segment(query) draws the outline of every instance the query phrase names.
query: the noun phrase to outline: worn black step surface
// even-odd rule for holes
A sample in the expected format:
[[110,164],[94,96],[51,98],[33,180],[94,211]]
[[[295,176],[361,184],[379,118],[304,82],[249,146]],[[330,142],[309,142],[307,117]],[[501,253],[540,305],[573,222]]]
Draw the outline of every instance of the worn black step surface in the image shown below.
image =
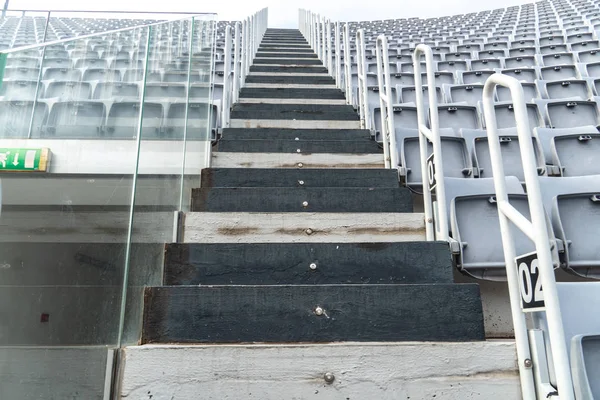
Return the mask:
[[285,73],[326,73],[327,71],[326,67],[312,66],[301,67],[292,66],[288,67],[276,66],[271,66],[251,65],[250,68],[250,72],[262,72]]
[[221,187],[233,188],[238,187],[376,187],[399,188],[398,173],[392,169],[280,169],[258,168],[206,168],[201,171],[201,186],[206,188]]
[[309,44],[288,43],[288,44],[266,43],[261,43],[259,47],[259,48],[264,49],[277,48],[282,47],[300,49],[307,49],[313,51],[311,48]]
[[273,98],[292,99],[337,99],[341,100],[345,98],[343,93],[340,89],[334,88],[327,89],[315,88],[246,88],[241,89],[240,98],[265,98],[269,99]]
[[332,120],[355,121],[359,121],[359,116],[350,105],[323,105],[301,104],[250,104],[238,103],[233,107],[230,115],[232,119],[278,119],[315,120]]
[[272,153],[306,154],[317,153],[332,153],[362,154],[381,153],[382,151],[379,146],[375,141],[360,140],[356,141],[348,140],[316,140],[312,141],[308,140],[278,140],[268,139],[230,140],[224,139],[219,141],[218,146],[216,150],[221,152]]
[[452,283],[453,279],[451,255],[448,244],[443,242],[424,242],[375,243],[336,243],[230,244],[205,244],[191,243],[166,245],[165,251],[163,284],[171,286],[186,285],[228,285],[331,284]]
[[275,76],[247,75],[245,82],[248,83],[255,83],[278,84],[298,84],[319,85],[323,84],[328,85],[334,85],[335,81],[332,77],[327,75],[319,76]]
[[254,59],[252,64],[265,64],[288,65],[322,65],[322,62],[318,59],[304,60],[306,59]]
[[224,128],[222,133],[223,137],[229,140],[240,139],[293,139],[298,138],[304,140],[342,140],[346,139],[351,140],[355,140],[362,139],[371,140],[369,130],[361,129],[294,129],[272,128]]
[[313,50],[309,48],[301,48],[269,47],[262,47],[262,46],[258,48],[259,55],[262,52],[283,52],[287,53],[308,54],[314,54]]
[[278,188],[268,187],[250,188],[202,188],[192,189],[191,211],[196,212],[322,212],[339,213],[384,212],[409,213],[413,211],[413,202],[411,192],[405,188],[320,188],[316,187]]
[[409,341],[476,341],[485,339],[479,287],[475,284],[425,284],[421,285],[307,285],[273,286],[176,286],[146,288],[142,343],[221,343],[266,342]]
[[292,53],[281,50],[283,51],[271,52],[258,52],[255,57],[262,58],[301,58],[303,59],[310,58],[314,59],[319,57],[314,53]]

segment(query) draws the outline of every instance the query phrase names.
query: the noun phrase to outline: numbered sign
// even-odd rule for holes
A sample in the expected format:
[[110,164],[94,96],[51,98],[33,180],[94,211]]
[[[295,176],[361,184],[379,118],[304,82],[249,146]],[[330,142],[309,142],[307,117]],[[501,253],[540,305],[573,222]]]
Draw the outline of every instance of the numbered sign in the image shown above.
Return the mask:
[[516,258],[516,262],[521,298],[522,308],[524,312],[533,312],[545,310],[544,295],[539,271],[537,253],[533,253],[523,255]]
[[434,154],[431,154],[427,159],[427,172],[428,176],[429,186],[431,192],[434,192],[437,184],[435,176],[435,169]]

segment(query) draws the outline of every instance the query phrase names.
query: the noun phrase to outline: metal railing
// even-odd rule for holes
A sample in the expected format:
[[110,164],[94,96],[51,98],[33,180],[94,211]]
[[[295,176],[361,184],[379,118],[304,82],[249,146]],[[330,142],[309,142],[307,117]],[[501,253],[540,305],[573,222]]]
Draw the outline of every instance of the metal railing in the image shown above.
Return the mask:
[[360,117],[361,129],[371,129],[368,101],[368,97],[366,77],[366,55],[365,48],[364,31],[363,29],[359,29],[356,34],[357,57],[358,57],[357,65],[358,73],[358,105]]
[[394,123],[393,110],[393,103],[390,78],[388,50],[388,43],[386,35],[381,35],[377,38],[376,45],[377,71],[379,91],[381,122],[381,134],[383,142],[384,158],[385,168],[390,168],[397,169],[399,165]]
[[[326,68],[328,74],[335,79],[336,86],[341,89],[347,91],[342,82],[343,78],[341,56],[345,52],[342,48],[342,44],[340,38],[340,22],[334,22],[319,15],[304,9],[299,9],[299,29],[302,34],[323,63]],[[347,93],[347,103],[352,105],[352,98],[348,99]],[[332,41],[332,24],[334,37]]]
[[225,47],[224,74],[223,93],[221,117],[221,125],[224,129],[229,126],[230,118],[230,111],[233,104],[239,100],[239,91],[244,87],[246,78],[250,71],[250,66],[256,54],[261,41],[267,28],[268,20],[268,9],[264,8],[243,21],[241,25],[238,21],[235,26],[235,34],[232,39],[231,26],[226,27]]
[[[413,56],[414,73],[416,100],[418,119],[419,142],[424,204],[424,208],[427,240],[439,240],[448,241],[449,234],[444,179],[443,161],[439,126],[438,107],[435,78],[433,54],[430,47],[420,43],[415,49]],[[421,56],[425,56],[426,71],[429,103],[428,107],[424,102],[423,93]],[[432,143],[433,152],[431,156],[428,155],[428,141]],[[430,129],[427,125],[427,117],[429,111]],[[435,192],[436,202],[434,205],[432,192]]]
[[350,36],[349,26],[347,22],[344,26],[343,36],[344,48],[344,65],[345,77],[344,75],[345,83],[345,92],[346,100],[347,104],[353,105],[354,104],[352,83],[351,74],[352,69],[351,66]]
[[[521,297],[520,279],[516,263],[515,245],[510,225],[511,222],[534,243],[537,255],[539,276],[543,290],[546,316],[548,324],[548,333],[551,346],[552,361],[555,371],[558,394],[561,400],[574,400],[573,384],[560,309],[546,219],[539,182],[525,99],[521,84],[514,78],[497,73],[487,79],[483,91],[483,109],[485,118],[496,197],[506,268],[521,384],[524,399],[544,398],[551,397],[551,393],[540,393],[539,386],[537,398],[534,382],[534,372],[532,366],[530,344]],[[494,106],[494,92],[497,85],[509,88],[512,98],[529,206],[531,222],[509,203]]]

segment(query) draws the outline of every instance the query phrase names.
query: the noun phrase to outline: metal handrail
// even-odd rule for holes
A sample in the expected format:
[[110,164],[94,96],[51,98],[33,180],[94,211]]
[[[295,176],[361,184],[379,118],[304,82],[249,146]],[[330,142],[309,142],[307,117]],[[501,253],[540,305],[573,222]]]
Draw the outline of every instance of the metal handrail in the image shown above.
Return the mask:
[[351,74],[351,64],[350,41],[349,26],[347,22],[344,26],[343,38],[344,46],[344,59],[345,73],[344,77],[345,81],[345,89],[346,103],[350,105],[354,104],[352,83]]
[[332,58],[332,53],[331,32],[331,22],[328,18],[326,25],[326,38],[327,50],[326,61],[325,65],[330,76],[334,75],[333,71]]
[[388,44],[386,35],[381,35],[377,38],[376,45],[377,69],[380,104],[381,123],[385,168],[397,169],[399,164],[395,133],[393,113],[393,102],[391,92],[390,74],[389,69]]
[[[496,73],[488,78],[483,88],[483,108],[486,125],[503,247],[509,291],[523,398],[528,399],[536,398],[532,368],[526,365],[531,359],[529,341],[524,313],[521,307],[520,285],[517,271],[515,246],[510,224],[511,222],[528,237],[535,245],[538,261],[539,278],[542,283],[550,344],[559,395],[561,400],[571,400],[575,398],[568,354],[554,272],[550,243],[540,187],[524,94],[521,84],[513,77]],[[494,104],[494,94],[497,85],[509,88],[512,98],[529,206],[531,222],[510,204],[507,192]]]
[[[223,128],[227,128],[229,125],[229,117],[231,104],[230,81],[231,69],[232,39],[231,26],[227,26],[225,32],[225,46],[224,50],[225,54],[224,63],[223,95],[222,99],[221,124]],[[236,77],[234,75],[233,80],[235,81]]]
[[341,52],[342,52],[340,40],[340,22],[336,20],[335,25],[335,40],[334,38],[335,46],[335,79],[337,88],[342,89]]
[[232,103],[236,103],[239,98],[239,94],[241,83],[240,81],[241,77],[241,62],[240,58],[241,54],[240,41],[241,32],[240,31],[241,25],[239,22],[235,22],[234,45],[234,55],[233,59],[234,65],[233,81],[232,94]]
[[368,97],[366,77],[366,56],[364,34],[364,29],[359,29],[356,33],[357,56],[358,58],[357,62],[358,74],[358,103],[361,127],[363,129],[369,129],[371,128],[368,104]]
[[[426,229],[426,237],[428,241],[437,240],[448,241],[449,237],[448,221],[444,180],[443,159],[439,126],[438,108],[434,68],[433,54],[430,46],[420,44],[415,47],[413,57],[415,88],[418,119],[419,142],[423,188],[424,206]],[[423,97],[421,55],[425,55],[429,103],[428,108],[425,104]],[[437,209],[434,214],[431,183],[433,182],[433,177],[436,183],[435,190]],[[428,141],[432,143],[433,153],[432,165],[428,165]],[[429,112],[430,128],[426,127],[427,109]],[[434,171],[433,176],[430,171]]]

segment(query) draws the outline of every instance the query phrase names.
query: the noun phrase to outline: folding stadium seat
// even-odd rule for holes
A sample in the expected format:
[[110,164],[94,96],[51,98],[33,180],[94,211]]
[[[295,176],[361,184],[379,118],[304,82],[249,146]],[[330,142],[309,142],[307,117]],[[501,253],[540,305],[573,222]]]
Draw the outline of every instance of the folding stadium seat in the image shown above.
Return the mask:
[[505,42],[488,42],[483,45],[483,51],[492,51],[506,49],[508,48],[508,44]]
[[4,80],[37,80],[39,77],[39,69],[35,68],[13,68],[7,67],[4,71]]
[[461,128],[472,129],[480,129],[482,126],[477,108],[473,106],[454,104],[442,105],[438,106],[438,115],[440,128],[452,128],[457,133]]
[[141,69],[144,67],[143,63],[144,64],[142,60],[133,61],[128,59],[116,59],[111,62],[110,68],[113,69]]
[[586,41],[590,41],[594,40],[594,38],[593,33],[589,32],[587,32],[587,28],[588,27],[584,28],[586,31],[581,31],[577,33],[569,34],[572,30],[571,29],[567,29],[567,35],[566,42],[571,44]]
[[543,86],[545,95],[550,99],[557,99],[578,98],[581,100],[586,100],[594,96],[585,80],[562,80],[560,81],[539,81]]
[[[472,177],[473,168],[467,147],[463,138],[455,135],[452,129],[440,129],[440,135],[443,159],[444,159],[444,176],[448,177],[463,178]],[[401,141],[396,143],[402,144],[399,150],[402,168],[400,169],[400,173],[407,185],[413,187],[422,187],[422,181],[419,138],[414,129],[414,135],[408,136],[402,135]],[[428,142],[428,154],[432,154],[432,146]]]
[[537,43],[537,39],[523,39],[519,40],[516,40],[511,42],[509,47],[510,49],[529,48],[535,48],[535,47]]
[[107,68],[108,66],[107,60],[94,58],[82,58],[77,60],[75,63],[75,67],[78,68]]
[[479,84],[470,85],[445,85],[444,89],[448,103],[465,103],[470,106],[477,106],[482,100],[483,85]]
[[475,71],[464,71],[461,73],[459,72],[460,81],[464,84],[484,84],[489,77],[495,73],[493,70],[479,70]]
[[472,53],[467,51],[468,52],[461,52],[447,53],[443,56],[446,62],[457,61],[461,61],[470,60],[472,57]]
[[471,70],[477,71],[478,70],[488,70],[499,69],[503,68],[502,61],[501,59],[475,59],[471,61]]
[[504,58],[506,55],[506,50],[502,49],[489,49],[491,50],[486,50],[478,52],[478,58],[481,59],[485,59]]
[[572,51],[576,51],[579,52],[588,50],[592,49],[596,49],[600,48],[600,42],[597,40],[587,40],[585,41],[573,43],[570,44],[571,48]]
[[4,100],[34,100],[36,97],[36,91],[39,91],[39,97],[43,97],[44,89],[44,83],[40,82],[38,87],[37,81],[31,80],[15,80],[13,81],[3,81],[0,87],[0,96]]
[[[536,99],[542,98],[540,92],[536,83],[526,82],[522,82],[521,85],[523,89],[525,101],[528,102],[532,102]],[[501,86],[496,86],[496,96],[499,102],[511,102],[512,98],[510,94],[510,90],[508,88]]]
[[537,65],[535,56],[518,56],[516,57],[508,57],[504,60],[506,68],[513,69],[517,69],[531,68]]
[[467,65],[467,61],[442,61],[437,64],[437,67],[438,71],[455,73],[458,71],[467,71],[468,69]]
[[69,59],[69,52],[63,49],[52,49],[48,47],[47,46],[44,55],[45,59],[52,58]]
[[78,100],[86,100],[90,99],[92,90],[90,82],[70,81],[54,81],[48,83],[44,94],[44,98],[54,98],[61,101]]
[[177,98],[186,99],[186,84],[170,83],[147,83],[145,90],[145,99],[153,99],[155,100],[163,98]]
[[540,67],[540,74],[542,79],[550,81],[552,80],[571,79],[580,79],[581,77],[577,68],[575,65],[557,65],[553,66]]
[[[142,81],[144,74],[144,69],[129,69],[124,71],[123,78],[122,77],[123,82],[133,82]],[[161,82],[162,80],[161,73],[158,71],[147,71],[146,82]]]
[[161,137],[172,139],[183,139],[184,128],[187,124],[187,139],[192,139],[207,140],[209,136],[212,138],[216,137],[217,121],[218,112],[216,106],[210,103],[196,102],[188,103],[188,118],[186,124],[185,113],[186,103],[172,103],[169,108]]
[[[469,53],[468,54],[472,52],[477,52],[481,50],[482,46],[480,43],[471,43],[467,44],[458,45],[456,49],[459,54]],[[446,54],[452,54],[449,50]],[[456,59],[462,59],[460,58],[453,58]]]
[[552,35],[550,36],[540,37],[539,39],[539,43],[540,47],[542,46],[553,45],[562,44],[566,43],[564,36],[560,35]]
[[68,81],[81,81],[82,75],[81,71],[77,69],[53,68],[47,68],[43,75],[43,80]]
[[596,49],[592,50],[580,51],[578,54],[579,61],[582,63],[585,63],[600,62],[600,50]]
[[35,69],[39,68],[40,64],[40,58],[15,56],[11,57],[9,56],[6,61],[6,66],[14,68],[28,68]]
[[414,86],[415,82],[414,77],[414,75],[409,73],[398,73],[390,75],[390,83],[392,87],[394,87],[398,85],[405,86]]
[[[406,87],[400,87],[398,95],[398,101],[401,103],[412,103],[416,104],[416,91],[414,86],[408,86]],[[423,85],[423,98],[425,103],[428,104],[429,102],[429,94],[427,85]],[[440,87],[436,87],[436,95],[438,103],[444,103],[443,98],[442,91]]]
[[191,71],[189,75],[187,71],[165,71],[163,75],[163,82],[172,83],[177,83],[175,82],[183,83],[187,83],[189,78],[189,82],[199,82],[200,78],[197,72]]
[[96,86],[93,95],[93,99],[104,99],[104,100],[120,98],[140,98],[138,83],[107,82],[99,82]]
[[567,65],[575,64],[576,62],[574,55],[571,53],[556,53],[552,54],[541,55],[542,63],[544,66]]
[[[459,179],[445,178],[446,197],[449,204],[451,237],[459,243],[460,251],[457,262],[459,269],[463,272],[479,279],[504,280],[506,271],[494,186],[491,178],[485,179]],[[506,182],[510,203],[527,218],[530,218],[527,198],[516,177],[506,176]],[[534,250],[533,243],[522,232],[511,226],[517,254],[525,254]],[[553,232],[549,232],[551,237],[555,237]]]
[[521,47],[517,48],[512,48],[508,50],[509,57],[513,58],[517,57],[534,56],[537,54],[537,49],[534,47]]
[[583,101],[564,100],[560,101],[551,101],[546,104],[546,112],[549,123],[549,127],[556,128],[569,128],[581,126],[600,126],[599,122],[598,107],[595,101]]
[[[495,104],[495,108],[497,127],[499,129],[516,128],[516,123],[514,115],[514,109],[511,101],[506,103],[499,103]],[[545,120],[540,110],[536,104],[526,104],[529,121],[529,125],[531,129],[538,127],[545,127]]]
[[10,100],[0,101],[0,135],[3,139],[12,138],[28,138],[31,118],[33,111],[32,137],[39,137],[41,127],[45,122],[48,115],[48,105],[42,101],[35,102],[35,110],[33,101]]
[[[393,110],[394,124],[396,129],[418,129],[417,108],[414,106],[394,105]],[[381,142],[381,111],[379,107],[374,109],[373,116],[373,122],[375,130],[375,139],[379,142]]]
[[67,138],[96,138],[101,134],[106,116],[106,108],[104,102],[84,101],[66,101],[64,102],[58,102],[53,105],[50,111],[46,125],[42,131],[42,136],[46,137]]
[[[126,102],[114,102],[110,108],[104,132],[106,136],[121,138],[133,138],[137,137],[139,115],[140,113],[140,106],[139,102],[124,101]],[[144,106],[142,126],[142,139],[148,138],[152,139],[160,137],[160,132],[163,121],[163,106],[159,103],[144,102]]]

